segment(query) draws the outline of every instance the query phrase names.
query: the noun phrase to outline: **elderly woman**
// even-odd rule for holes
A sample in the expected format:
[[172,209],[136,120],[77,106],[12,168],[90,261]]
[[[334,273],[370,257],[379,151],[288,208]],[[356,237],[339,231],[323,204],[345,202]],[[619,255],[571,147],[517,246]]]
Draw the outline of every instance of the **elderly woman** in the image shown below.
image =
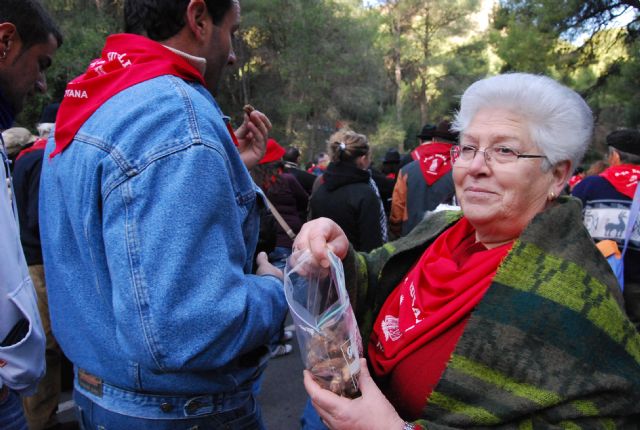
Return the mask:
[[452,149],[454,183],[462,212],[438,212],[418,225],[409,236],[367,254],[356,254],[337,225],[323,218],[304,225],[293,246],[298,249],[310,249],[320,264],[327,266],[327,247],[343,259],[347,284],[366,347],[367,362],[360,374],[361,397],[350,401],[321,388],[306,370],[304,384],[313,404],[325,423],[332,429],[363,429],[538,428],[634,428],[640,420],[640,337],[623,311],[620,291],[606,261],[601,256],[581,223],[581,204],[571,197],[558,197],[590,142],[593,124],[590,109],[578,94],[547,77],[524,74],[506,74],[477,81],[465,91],[453,128],[460,132],[460,143]]

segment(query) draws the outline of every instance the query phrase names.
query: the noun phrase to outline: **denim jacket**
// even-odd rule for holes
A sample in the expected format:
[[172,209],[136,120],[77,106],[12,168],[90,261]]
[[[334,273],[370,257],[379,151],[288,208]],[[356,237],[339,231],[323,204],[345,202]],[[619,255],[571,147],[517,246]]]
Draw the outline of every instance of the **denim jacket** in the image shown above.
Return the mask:
[[49,159],[55,141],[50,138],[43,163],[40,198],[41,235],[53,331],[63,350],[74,364],[112,385],[137,392],[186,394],[232,392],[252,382],[259,374],[267,357],[265,345],[277,333],[287,311],[281,282],[276,277],[251,275],[259,225],[255,187],[226,128],[218,105],[204,87],[173,76],[161,76],[131,87],[110,98],[82,126],[67,150]]
[[20,242],[15,203],[15,199],[11,199],[5,180],[6,176],[6,155],[3,144],[1,148],[0,181],[0,341],[4,340],[18,321],[24,318],[28,323],[28,330],[13,342],[5,346],[0,346],[0,387],[6,385],[12,389],[28,395],[35,391],[38,381],[43,376],[45,369],[45,337],[37,305],[36,294],[28,270]]

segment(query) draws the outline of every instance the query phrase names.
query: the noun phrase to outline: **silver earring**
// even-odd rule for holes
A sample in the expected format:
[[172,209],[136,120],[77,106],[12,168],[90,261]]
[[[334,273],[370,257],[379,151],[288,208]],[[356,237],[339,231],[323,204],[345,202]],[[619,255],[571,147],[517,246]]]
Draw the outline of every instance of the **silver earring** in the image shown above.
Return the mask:
[[557,196],[556,196],[554,192],[551,192],[549,196],[549,200],[551,201],[555,200]]
[[0,55],[0,60],[4,60],[7,56],[7,50],[5,49]]

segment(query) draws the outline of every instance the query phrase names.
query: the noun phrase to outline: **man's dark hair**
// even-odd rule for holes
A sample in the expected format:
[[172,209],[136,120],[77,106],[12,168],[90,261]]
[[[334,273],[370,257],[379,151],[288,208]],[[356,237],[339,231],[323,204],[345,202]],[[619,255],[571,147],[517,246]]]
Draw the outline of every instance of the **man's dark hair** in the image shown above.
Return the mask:
[[287,148],[285,153],[282,157],[284,161],[292,162],[293,163],[297,163],[299,158],[300,154],[299,150],[295,147],[291,146]]
[[59,48],[62,45],[63,37],[59,28],[50,15],[38,0],[0,0],[0,22],[9,22],[15,25],[23,45],[22,50],[28,49],[34,45],[47,42],[50,35],[53,35],[57,42]]
[[[126,0],[124,6],[125,32],[142,35],[156,41],[164,41],[177,34],[185,25],[185,15],[189,0]],[[208,11],[215,25],[221,24],[227,12],[232,6],[234,0],[205,0]]]

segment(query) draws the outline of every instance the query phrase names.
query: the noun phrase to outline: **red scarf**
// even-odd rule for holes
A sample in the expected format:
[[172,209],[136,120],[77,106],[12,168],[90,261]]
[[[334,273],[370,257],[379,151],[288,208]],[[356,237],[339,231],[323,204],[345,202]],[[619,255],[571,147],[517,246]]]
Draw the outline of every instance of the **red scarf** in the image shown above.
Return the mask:
[[172,75],[191,81],[195,81],[204,85],[203,75],[184,58],[156,42],[141,36],[129,34],[116,34],[108,37],[100,58],[92,61],[85,73],[76,78],[68,84],[57,115],[62,120],[57,122],[55,134],[56,147],[49,157],[52,157],[62,152],[71,143],[79,129],[94,112],[112,96],[134,85],[162,75]]
[[418,146],[411,154],[412,158],[419,161],[422,173],[428,185],[431,185],[451,170],[450,150],[452,145],[447,143],[434,141],[430,143]]
[[[382,376],[391,372],[398,362],[454,326],[466,317],[480,301],[491,283],[499,265],[510,249],[513,242],[491,249],[486,249],[480,244],[475,242],[475,230],[465,217],[439,236],[427,249],[419,261],[386,300],[376,320],[371,337],[368,350],[372,365],[377,375]],[[460,258],[461,253],[469,258]]]
[[632,199],[633,199],[640,176],[640,167],[635,165],[627,164],[610,167],[599,175],[604,178],[619,192]]
[[21,157],[31,152],[38,150],[44,150],[46,146],[47,140],[46,138],[38,138],[30,147],[26,148],[19,153],[15,161],[19,160]]

